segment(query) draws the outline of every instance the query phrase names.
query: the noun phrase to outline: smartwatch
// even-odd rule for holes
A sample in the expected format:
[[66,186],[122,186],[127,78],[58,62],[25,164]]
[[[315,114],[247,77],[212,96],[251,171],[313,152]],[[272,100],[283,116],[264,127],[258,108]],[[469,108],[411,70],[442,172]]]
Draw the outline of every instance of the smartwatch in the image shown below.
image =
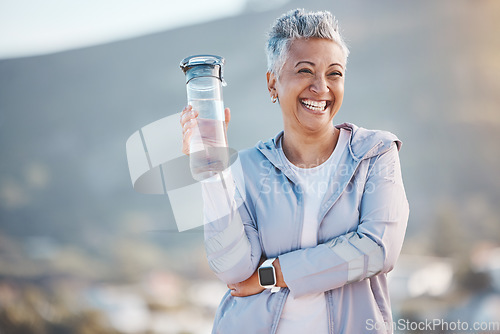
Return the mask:
[[271,289],[271,293],[278,292],[281,288],[276,286],[277,281],[276,278],[276,274],[274,266],[272,264],[276,258],[272,258],[266,260],[259,268],[258,270],[259,284],[263,287],[267,289]]

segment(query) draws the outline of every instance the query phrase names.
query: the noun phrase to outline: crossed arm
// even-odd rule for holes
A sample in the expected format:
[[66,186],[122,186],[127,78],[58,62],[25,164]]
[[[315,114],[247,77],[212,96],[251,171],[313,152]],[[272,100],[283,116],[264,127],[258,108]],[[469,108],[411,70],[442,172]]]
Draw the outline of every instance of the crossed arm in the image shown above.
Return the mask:
[[[359,224],[356,231],[335,237],[314,247],[302,249],[280,255],[273,263],[276,270],[278,287],[289,287],[291,293],[296,297],[310,293],[321,292],[337,288],[349,283],[361,280],[392,269],[400,252],[406,228],[409,210],[403,185],[396,146],[394,144],[389,151],[377,157],[369,173],[367,182],[376,185],[373,191],[364,193],[361,200]],[[264,289],[259,285],[256,270],[261,262],[262,252],[256,227],[249,214],[244,202],[236,191],[235,198],[240,198],[241,203],[235,202],[239,214],[229,215],[205,226],[205,232],[207,255],[210,265],[219,278],[227,283],[232,295],[241,297],[259,293]]]

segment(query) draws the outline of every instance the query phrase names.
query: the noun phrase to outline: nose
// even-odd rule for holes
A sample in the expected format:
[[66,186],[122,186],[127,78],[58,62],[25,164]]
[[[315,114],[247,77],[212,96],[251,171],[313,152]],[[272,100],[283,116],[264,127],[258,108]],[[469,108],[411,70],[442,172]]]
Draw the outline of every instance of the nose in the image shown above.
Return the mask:
[[314,80],[310,86],[310,90],[315,93],[319,95],[326,93],[330,90],[329,89],[327,81],[322,75],[319,75],[314,78]]

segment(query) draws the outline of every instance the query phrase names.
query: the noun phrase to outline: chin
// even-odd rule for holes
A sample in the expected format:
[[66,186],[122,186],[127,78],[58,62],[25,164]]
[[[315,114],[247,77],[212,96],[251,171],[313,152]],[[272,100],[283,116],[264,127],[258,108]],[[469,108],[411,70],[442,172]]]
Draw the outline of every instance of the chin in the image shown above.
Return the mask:
[[323,130],[327,128],[331,125],[333,125],[334,124],[330,121],[319,121],[315,122],[307,121],[303,121],[305,122],[301,122],[301,125],[304,130],[308,132],[317,132]]

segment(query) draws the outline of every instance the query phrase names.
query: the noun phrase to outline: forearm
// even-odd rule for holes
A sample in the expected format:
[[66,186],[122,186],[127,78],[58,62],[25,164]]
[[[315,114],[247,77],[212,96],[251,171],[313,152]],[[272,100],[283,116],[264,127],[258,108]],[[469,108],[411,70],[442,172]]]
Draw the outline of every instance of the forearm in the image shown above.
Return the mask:
[[246,210],[244,202],[236,189],[231,171],[227,170],[223,175],[223,179],[219,178],[214,178],[209,182],[202,184],[204,205],[205,233],[205,247],[209,264],[211,268],[220,279],[227,283],[239,282],[248,278],[255,270],[261,255],[257,234]]
[[203,217],[205,228],[204,228],[206,240],[225,230],[229,225],[237,209],[236,196],[236,191],[233,174],[229,168],[215,176],[200,183],[201,184],[203,203]]
[[409,209],[403,185],[396,147],[394,146],[391,150],[378,157],[373,166],[366,181],[374,187],[373,191],[363,193],[359,207],[359,222],[356,230],[333,238],[315,247],[301,249],[285,254],[280,255],[279,260],[281,272],[286,283],[293,295],[297,296],[309,293],[326,291],[382,273],[392,270],[401,250],[407,224]]
[[[381,271],[383,266],[383,254],[381,248],[377,245],[371,245],[372,249],[369,255],[358,253],[357,258],[354,254],[349,258],[345,258],[340,260],[337,266],[331,266],[325,270],[325,267],[320,267],[310,276],[315,276],[322,272],[326,275],[329,271],[331,277],[336,276],[337,278],[328,282],[327,290],[347,284],[348,282],[357,280],[371,276]],[[312,248],[308,248],[281,255],[285,262],[290,262],[290,268],[294,268],[297,270],[287,270],[287,276],[290,281],[294,281],[298,279],[303,279],[303,267],[300,266],[301,262],[312,262],[308,259],[312,254],[305,254],[308,252],[313,254]],[[276,274],[276,286],[282,287],[288,287],[280,262],[280,256],[273,261]],[[360,265],[351,265],[351,268],[346,271],[343,264],[345,262],[357,263]],[[365,267],[365,257],[369,257],[368,263]],[[336,267],[338,270],[338,275],[335,275]],[[327,244],[336,241],[331,239]],[[324,245],[320,245],[322,249]],[[366,244],[365,249],[368,248]]]
[[301,296],[307,294],[328,291],[365,278],[370,277],[380,272],[384,265],[384,251],[382,247],[366,236],[360,237],[355,231],[314,247],[296,250],[279,256],[280,270],[284,281],[294,296]]

